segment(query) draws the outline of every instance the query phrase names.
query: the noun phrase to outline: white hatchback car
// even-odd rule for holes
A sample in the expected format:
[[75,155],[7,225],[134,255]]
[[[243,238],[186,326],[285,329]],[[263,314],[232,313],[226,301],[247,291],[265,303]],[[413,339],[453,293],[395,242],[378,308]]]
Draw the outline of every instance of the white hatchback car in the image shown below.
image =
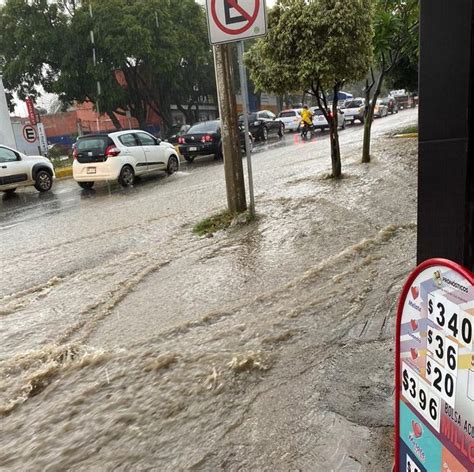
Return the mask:
[[104,134],[88,135],[79,137],[74,145],[73,177],[82,188],[92,188],[96,181],[118,181],[123,187],[131,186],[137,176],[156,171],[166,171],[169,175],[179,170],[179,160],[176,150],[172,144],[163,141],[142,130],[129,130]]
[[301,117],[301,109],[291,109],[285,110],[280,112],[277,118],[277,120],[281,121],[285,126],[285,130],[292,131],[297,131],[300,129]]
[[[322,131],[329,129],[329,125],[322,111],[317,107],[313,107],[309,109],[313,114],[313,125],[315,129],[319,129]],[[338,108],[337,110],[338,116],[338,128],[344,130],[346,126],[346,118],[344,112]]]
[[42,156],[29,156],[6,146],[0,145],[0,191],[7,193],[13,193],[17,187],[33,186],[40,192],[45,192],[50,190],[53,184],[53,180],[55,177],[54,168],[51,162],[46,158]]

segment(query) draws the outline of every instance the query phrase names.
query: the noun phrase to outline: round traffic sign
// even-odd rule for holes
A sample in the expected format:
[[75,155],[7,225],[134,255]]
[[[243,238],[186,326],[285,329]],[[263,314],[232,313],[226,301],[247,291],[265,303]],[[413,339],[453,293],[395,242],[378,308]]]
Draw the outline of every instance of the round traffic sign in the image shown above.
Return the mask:
[[34,143],[37,141],[38,137],[36,129],[32,126],[30,125],[26,125],[23,127],[23,131],[22,133],[25,140],[29,143]]
[[[211,0],[211,12],[214,23],[219,29],[228,34],[233,35],[241,34],[248,30],[255,22],[258,16],[260,8],[260,0],[255,0],[253,12],[249,12],[240,5],[239,6],[238,0]],[[222,2],[224,9],[233,9],[240,15],[241,21],[231,21],[230,23],[240,23],[244,22],[243,26],[240,26],[236,28],[231,28],[226,26],[229,22],[224,19],[221,20],[217,12],[216,5],[217,2]]]

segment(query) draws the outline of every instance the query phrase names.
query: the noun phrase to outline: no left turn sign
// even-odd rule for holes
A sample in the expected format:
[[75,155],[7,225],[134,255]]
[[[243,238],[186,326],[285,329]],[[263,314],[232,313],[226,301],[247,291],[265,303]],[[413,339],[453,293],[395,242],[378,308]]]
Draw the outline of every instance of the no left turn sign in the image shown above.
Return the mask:
[[34,143],[37,141],[38,137],[36,129],[32,126],[30,125],[26,125],[23,127],[23,131],[22,133],[24,138],[26,142],[30,143]]
[[206,0],[208,25],[210,42],[212,44],[228,43],[238,41],[264,35],[266,34],[266,15],[265,0]]

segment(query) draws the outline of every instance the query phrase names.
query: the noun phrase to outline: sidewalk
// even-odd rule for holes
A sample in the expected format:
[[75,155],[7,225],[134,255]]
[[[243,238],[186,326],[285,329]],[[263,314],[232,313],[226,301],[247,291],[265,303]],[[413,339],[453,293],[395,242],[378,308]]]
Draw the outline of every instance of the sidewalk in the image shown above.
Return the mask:
[[[41,347],[8,360],[8,376],[0,376],[0,414],[3,407],[0,462],[12,469],[90,470],[131,468],[143,470],[373,472],[389,471],[393,458],[393,375],[395,307],[404,281],[415,264],[416,220],[417,142],[412,139],[376,138],[373,163],[360,165],[360,135],[348,132],[343,150],[343,180],[328,180],[320,169],[328,169],[327,142],[277,149],[279,168],[261,166],[256,178],[271,183],[257,188],[257,222],[214,234],[214,238],[200,238],[192,234],[193,218],[169,211],[165,219],[152,210],[149,220],[130,234],[127,225],[104,235],[109,243],[116,233],[124,245],[132,241],[147,242],[124,257],[114,257],[102,264],[55,279],[45,289],[50,306],[63,307],[66,294],[72,325],[58,308],[55,329],[61,336],[61,344]],[[84,293],[92,298],[80,311],[71,309]],[[209,194],[207,187],[191,187],[183,180],[193,199],[199,191]],[[104,294],[87,293],[86,282],[105,290]],[[177,231],[165,237],[163,227],[177,222]],[[42,455],[30,456],[30,450],[42,450]],[[70,287],[79,287],[75,301]],[[203,171],[222,168],[205,165]],[[168,185],[179,185],[179,176]],[[98,235],[90,234],[96,244]]]

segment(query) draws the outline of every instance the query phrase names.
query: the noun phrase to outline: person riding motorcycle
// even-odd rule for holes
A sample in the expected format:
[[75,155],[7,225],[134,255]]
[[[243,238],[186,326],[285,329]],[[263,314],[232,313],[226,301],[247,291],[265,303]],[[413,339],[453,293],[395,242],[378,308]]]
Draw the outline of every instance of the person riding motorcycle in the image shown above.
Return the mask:
[[305,105],[302,110],[301,114],[302,136],[306,136],[306,134],[313,124],[312,117],[313,119],[313,113],[309,110],[307,105]]

